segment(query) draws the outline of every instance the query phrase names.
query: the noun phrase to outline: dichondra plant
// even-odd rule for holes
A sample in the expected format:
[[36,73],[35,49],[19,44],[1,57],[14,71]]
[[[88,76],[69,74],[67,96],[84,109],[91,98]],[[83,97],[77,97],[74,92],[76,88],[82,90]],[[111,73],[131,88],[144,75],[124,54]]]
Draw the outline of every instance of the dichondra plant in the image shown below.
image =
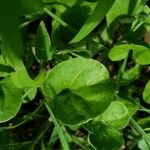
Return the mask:
[[31,150],[37,149],[41,150],[62,149],[67,150],[71,149],[96,150],[117,150],[133,149],[150,150],[150,134],[149,130],[150,118],[150,70],[149,66],[150,62],[150,40],[146,37],[150,37],[150,9],[148,0],[48,0],[6,0],[0,2],[0,149],[5,150],[19,150],[23,148]]

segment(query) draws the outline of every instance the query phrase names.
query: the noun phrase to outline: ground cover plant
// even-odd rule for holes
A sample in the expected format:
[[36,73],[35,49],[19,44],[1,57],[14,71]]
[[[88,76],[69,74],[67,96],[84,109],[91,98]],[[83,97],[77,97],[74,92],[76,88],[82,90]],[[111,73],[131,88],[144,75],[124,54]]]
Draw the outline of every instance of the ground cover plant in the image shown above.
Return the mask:
[[5,0],[0,2],[0,150],[20,150],[23,148],[29,150],[51,150],[55,149],[72,150],[76,149],[81,150],[150,150],[150,55],[150,9],[148,0]]

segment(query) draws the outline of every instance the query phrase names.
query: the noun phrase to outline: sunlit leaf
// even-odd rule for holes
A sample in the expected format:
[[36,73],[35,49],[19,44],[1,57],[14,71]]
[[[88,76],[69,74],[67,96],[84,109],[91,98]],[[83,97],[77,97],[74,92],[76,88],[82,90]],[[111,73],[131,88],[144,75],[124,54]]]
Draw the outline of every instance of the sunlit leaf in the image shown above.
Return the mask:
[[148,81],[145,87],[143,94],[143,99],[145,102],[150,104],[150,81]]
[[21,106],[22,102],[21,98],[22,94],[22,90],[16,87],[14,83],[9,78],[1,81],[0,82],[0,100],[1,98],[0,105],[0,123],[5,122],[9,120],[15,116],[18,112]]
[[49,97],[52,102],[51,103],[51,108],[53,112],[57,119],[59,119],[66,124],[78,124],[86,121],[91,118],[95,117],[101,114],[107,108],[111,101],[113,101],[114,87],[112,83],[110,83],[109,79],[109,75],[107,70],[103,65],[98,62],[94,60],[81,58],[75,58],[77,59],[73,59],[66,61],[65,61],[59,64],[51,70],[44,84],[43,91],[45,95],[45,96]]

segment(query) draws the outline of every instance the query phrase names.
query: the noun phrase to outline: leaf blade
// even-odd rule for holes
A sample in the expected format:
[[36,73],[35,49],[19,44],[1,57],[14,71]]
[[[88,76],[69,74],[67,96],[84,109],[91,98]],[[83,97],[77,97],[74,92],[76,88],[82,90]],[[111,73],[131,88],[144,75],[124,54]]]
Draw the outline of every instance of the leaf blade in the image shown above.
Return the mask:
[[92,14],[91,15],[84,24],[83,26],[74,38],[72,39],[70,43],[74,43],[78,42],[84,38],[99,24],[105,16],[109,10],[112,6],[115,0],[108,0],[102,1],[104,0],[98,0],[97,4]]

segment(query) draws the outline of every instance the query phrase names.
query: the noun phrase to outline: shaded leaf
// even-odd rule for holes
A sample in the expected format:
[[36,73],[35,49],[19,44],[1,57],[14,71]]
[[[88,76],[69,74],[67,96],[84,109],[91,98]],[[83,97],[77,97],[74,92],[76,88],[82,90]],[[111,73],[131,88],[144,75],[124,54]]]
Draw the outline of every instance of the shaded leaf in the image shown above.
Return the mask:
[[114,4],[107,15],[107,22],[108,26],[113,22],[120,17],[124,15],[131,15],[135,13],[135,11],[139,5],[140,1],[141,0],[135,0],[133,3],[132,0],[123,0],[125,1],[116,0]]
[[119,150],[121,147],[123,143],[123,138],[121,132],[117,131],[115,128],[109,127],[100,123],[96,123],[98,124],[94,124],[94,128],[93,133],[92,131],[89,135],[89,140],[92,145],[95,148],[93,149],[100,150]]
[[148,81],[145,87],[143,94],[143,99],[145,102],[150,104],[150,81]]
[[8,65],[4,59],[2,55],[0,55],[0,77],[5,77],[9,76],[10,73],[14,71],[13,68]]
[[43,13],[45,11],[42,10],[44,6],[44,4],[43,0],[19,0],[18,2],[20,10],[20,14],[25,15],[33,15],[37,16]]
[[99,0],[96,5],[91,15],[90,16],[86,21],[83,26],[77,34],[71,41],[70,43],[74,43],[78,42],[84,38],[99,24],[106,15],[112,6],[115,1],[116,0],[108,0],[102,1],[104,0]]
[[138,64],[136,65],[132,68],[125,71],[124,70],[123,76],[121,82],[121,84],[125,85],[129,84],[134,81],[138,78],[139,78],[141,70],[141,66]]
[[126,107],[128,109],[128,113],[129,117],[130,117],[135,114],[138,109],[139,109],[140,105],[139,101],[138,101],[134,99],[128,98],[126,94],[123,98],[117,97],[117,100],[121,101]]
[[[19,12],[17,5],[18,7],[18,2],[17,0],[11,1],[12,0],[7,0],[5,1],[1,1],[0,3],[0,7],[1,11],[0,16],[1,22],[0,27],[0,31],[1,45],[0,43],[1,52],[6,61],[9,65],[13,67],[16,72],[14,73],[13,73],[12,77],[13,79],[18,81],[18,86],[22,87],[27,86],[30,84],[32,84],[32,80],[30,78],[22,61],[21,56],[22,51],[23,47],[21,35],[19,28],[19,17],[18,10]],[[15,81],[14,83],[16,83]],[[6,11],[7,10],[9,11]]]
[[150,117],[149,116],[138,120],[138,124],[145,130],[149,130],[148,131],[150,130],[150,125],[149,127],[150,123]]
[[37,35],[36,40],[36,57],[40,63],[42,63],[48,61],[52,59],[53,51],[52,53],[51,42],[50,37],[43,21],[42,21],[39,26]]

